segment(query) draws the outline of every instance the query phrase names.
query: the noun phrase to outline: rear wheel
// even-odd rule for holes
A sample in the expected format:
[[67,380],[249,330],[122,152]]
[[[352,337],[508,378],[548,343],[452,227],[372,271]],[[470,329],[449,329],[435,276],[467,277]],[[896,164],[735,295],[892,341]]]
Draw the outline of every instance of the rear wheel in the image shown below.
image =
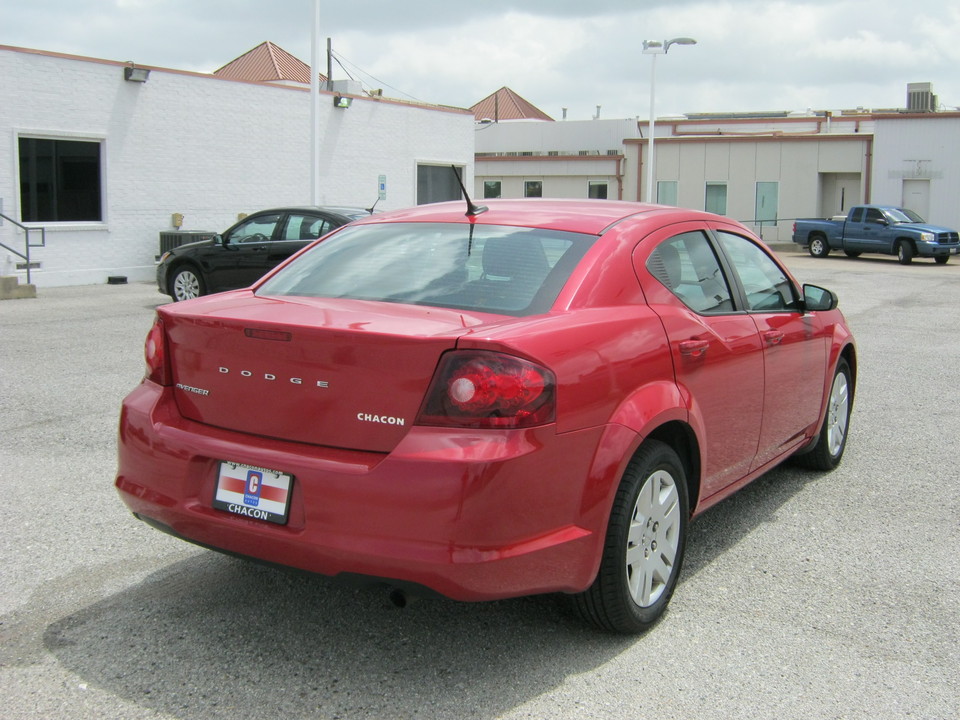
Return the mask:
[[808,250],[811,256],[819,258],[826,257],[829,253],[830,249],[824,236],[819,235],[815,235],[810,238]]
[[599,571],[593,585],[584,592],[573,597],[574,608],[586,620],[603,629],[623,633],[638,633],[651,627],[664,612],[676,585],[682,562],[689,513],[686,480],[682,462],[672,448],[662,442],[651,440],[642,446],[625,471],[612,510]]
[[912,245],[907,241],[898,241],[896,247],[898,262],[903,265],[911,264],[914,254]]
[[852,407],[852,375],[847,361],[841,358],[838,362],[828,399],[826,415],[822,424],[817,442],[810,451],[796,457],[799,464],[810,469],[826,471],[831,470],[839,464],[842,458],[846,444]]
[[948,255],[938,255],[934,258],[936,264],[943,265],[948,263],[949,257]]
[[205,293],[205,286],[202,278],[198,272],[191,266],[186,266],[176,269],[170,283],[170,294],[176,301],[180,301],[199,297]]

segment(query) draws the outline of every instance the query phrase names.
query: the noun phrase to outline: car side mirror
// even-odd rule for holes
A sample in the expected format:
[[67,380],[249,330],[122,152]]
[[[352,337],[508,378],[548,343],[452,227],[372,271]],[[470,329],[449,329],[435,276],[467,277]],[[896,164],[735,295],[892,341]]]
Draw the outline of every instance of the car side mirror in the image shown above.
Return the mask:
[[806,311],[828,311],[836,309],[839,303],[838,296],[832,291],[818,286],[805,284],[803,288],[804,306]]

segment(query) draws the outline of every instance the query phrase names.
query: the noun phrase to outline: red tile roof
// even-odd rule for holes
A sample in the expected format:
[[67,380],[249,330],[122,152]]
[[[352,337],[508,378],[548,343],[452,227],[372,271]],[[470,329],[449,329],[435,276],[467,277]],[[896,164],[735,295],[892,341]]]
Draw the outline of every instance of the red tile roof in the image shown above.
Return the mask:
[[[310,67],[286,51],[270,42],[266,41],[217,70],[213,74],[222,78],[238,80],[263,82],[268,81],[287,81],[310,85]],[[320,74],[321,83],[326,81],[326,77]]]
[[477,121],[488,119],[496,121],[507,120],[533,120],[554,121],[551,117],[508,88],[504,87],[469,108],[474,114]]

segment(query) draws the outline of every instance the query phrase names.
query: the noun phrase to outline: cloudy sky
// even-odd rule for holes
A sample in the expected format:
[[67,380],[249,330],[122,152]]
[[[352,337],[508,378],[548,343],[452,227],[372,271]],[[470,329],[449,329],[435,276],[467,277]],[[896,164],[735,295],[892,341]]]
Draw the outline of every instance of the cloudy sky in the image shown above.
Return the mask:
[[[569,119],[590,119],[600,104],[602,118],[648,116],[651,57],[641,54],[643,39],[696,38],[697,46],[674,46],[657,60],[657,116],[700,112],[903,107],[908,82],[931,82],[944,110],[960,107],[960,4],[953,0],[537,0],[320,0],[322,43],[328,35],[344,66],[334,65],[334,79],[352,77],[391,96],[466,108],[506,85],[558,120],[566,106]],[[0,44],[209,73],[267,39],[310,63],[314,0],[0,0]]]

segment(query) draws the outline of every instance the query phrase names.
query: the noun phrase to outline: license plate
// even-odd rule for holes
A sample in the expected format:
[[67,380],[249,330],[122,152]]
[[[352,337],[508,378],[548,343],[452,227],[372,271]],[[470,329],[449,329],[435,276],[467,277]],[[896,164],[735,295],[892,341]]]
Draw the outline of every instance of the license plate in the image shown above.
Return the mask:
[[246,517],[278,524],[287,524],[293,476],[288,474],[264,468],[227,461],[222,461],[219,465],[219,470],[213,507]]

